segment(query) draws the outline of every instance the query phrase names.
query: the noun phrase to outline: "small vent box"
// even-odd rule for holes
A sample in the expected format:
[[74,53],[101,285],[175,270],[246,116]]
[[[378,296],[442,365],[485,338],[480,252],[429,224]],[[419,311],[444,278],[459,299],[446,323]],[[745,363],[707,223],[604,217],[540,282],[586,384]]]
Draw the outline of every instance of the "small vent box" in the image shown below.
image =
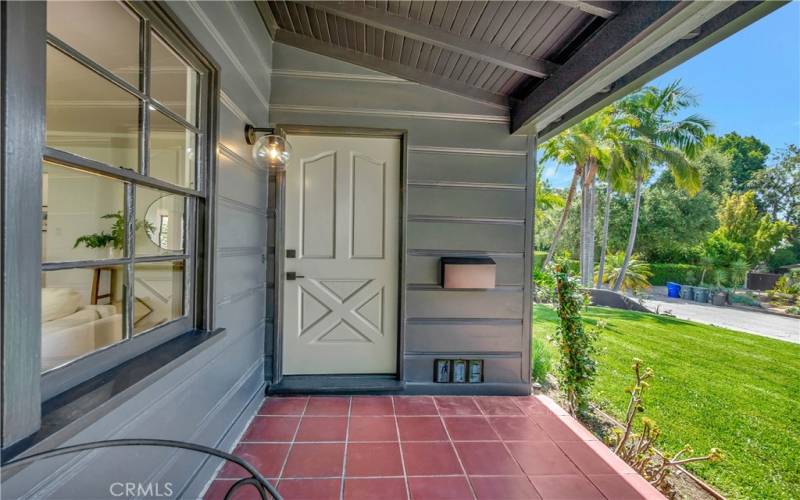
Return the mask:
[[486,257],[443,257],[441,260],[441,280],[443,288],[448,289],[491,289],[495,288],[496,274],[496,264],[493,259]]

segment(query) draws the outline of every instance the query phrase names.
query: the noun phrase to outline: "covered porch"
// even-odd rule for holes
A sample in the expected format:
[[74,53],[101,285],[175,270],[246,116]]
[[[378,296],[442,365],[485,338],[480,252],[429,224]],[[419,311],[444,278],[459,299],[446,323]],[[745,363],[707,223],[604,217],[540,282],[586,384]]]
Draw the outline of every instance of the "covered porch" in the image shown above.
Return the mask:
[[[471,499],[601,499],[626,500],[663,498],[660,493],[547,396],[500,397],[486,396],[296,396],[266,398],[233,450],[259,469],[285,499]],[[206,500],[221,500],[238,479],[246,476],[245,471],[232,463],[221,467],[203,495]],[[238,500],[259,498],[255,491],[244,487],[233,496]]]
[[[81,2],[75,22],[58,13],[59,2],[0,3],[2,91],[2,462],[54,449],[108,441],[158,439],[231,452],[247,460],[287,498],[659,498],[659,494],[551,400],[531,395],[532,267],[538,143],[777,8],[781,2],[457,2],[257,2]],[[35,463],[2,478],[7,498],[108,498],[119,484],[169,489],[171,498],[222,498],[242,472],[196,452],[140,448],[135,453],[119,448]],[[289,164],[275,169],[253,149],[252,127],[295,143]],[[465,261],[492,266],[491,275],[449,286],[441,266]],[[237,498],[256,498],[254,489],[240,489]],[[337,395],[309,396],[315,387]]]

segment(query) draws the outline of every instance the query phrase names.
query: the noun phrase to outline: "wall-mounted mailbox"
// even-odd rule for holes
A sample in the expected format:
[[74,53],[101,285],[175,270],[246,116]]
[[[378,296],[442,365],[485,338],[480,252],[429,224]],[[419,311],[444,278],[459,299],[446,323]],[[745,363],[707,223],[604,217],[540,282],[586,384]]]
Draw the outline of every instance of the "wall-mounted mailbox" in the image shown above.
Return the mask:
[[443,288],[448,289],[491,289],[495,288],[496,272],[496,264],[493,259],[486,257],[443,257],[441,260],[441,280]]

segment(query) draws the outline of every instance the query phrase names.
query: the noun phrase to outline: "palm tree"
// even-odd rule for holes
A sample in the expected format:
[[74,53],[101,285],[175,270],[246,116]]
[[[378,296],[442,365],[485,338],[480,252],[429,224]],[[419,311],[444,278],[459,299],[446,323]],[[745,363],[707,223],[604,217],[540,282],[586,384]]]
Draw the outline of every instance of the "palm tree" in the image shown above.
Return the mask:
[[564,198],[549,185],[546,181],[542,179],[542,172],[544,171],[540,168],[537,172],[536,183],[535,217],[538,219],[544,216],[545,211],[564,206],[565,202]]
[[604,134],[610,121],[610,110],[607,108],[565,130],[545,143],[543,147],[543,160],[553,160],[562,165],[570,165],[574,167],[573,174],[561,217],[543,265],[546,266],[551,262],[562,231],[568,217],[579,179],[582,181],[581,232],[581,272],[583,284],[588,285],[591,280],[591,263],[594,254],[593,201],[593,187],[598,170],[606,163],[608,156],[608,145]]
[[630,136],[623,146],[623,154],[635,180],[634,203],[630,233],[623,263],[614,284],[613,290],[618,291],[622,285],[634,248],[641,202],[642,186],[652,173],[653,166],[660,165],[668,167],[677,185],[692,195],[700,189],[700,174],[698,168],[689,160],[694,158],[702,148],[704,137],[711,126],[709,121],[694,114],[682,119],[674,118],[678,112],[697,103],[696,99],[676,81],[662,89],[647,87],[617,103],[617,109],[634,120],[634,125],[629,130]]
[[604,277],[608,240],[611,199],[613,191],[627,190],[631,189],[630,169],[624,154],[630,134],[631,127],[638,123],[631,117],[627,116],[612,108],[615,118],[610,124],[607,133],[611,144],[609,162],[606,171],[606,198],[605,202],[599,263],[595,279],[597,288],[602,288],[606,281]]
[[[636,291],[650,287],[649,279],[653,276],[648,263],[641,261],[636,255],[635,255],[630,258],[621,287],[628,290]],[[608,255],[608,272],[604,278],[604,282],[610,284],[616,281],[621,274],[622,268],[624,261],[624,254],[620,251]],[[599,270],[595,277],[599,279]]]

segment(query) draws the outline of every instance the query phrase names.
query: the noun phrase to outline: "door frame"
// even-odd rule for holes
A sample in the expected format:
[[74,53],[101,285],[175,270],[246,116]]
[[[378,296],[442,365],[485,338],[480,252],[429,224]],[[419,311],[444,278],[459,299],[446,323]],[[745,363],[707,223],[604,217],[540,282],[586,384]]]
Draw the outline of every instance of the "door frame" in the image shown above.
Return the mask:
[[[408,190],[407,185],[408,131],[404,129],[394,129],[288,124],[279,124],[275,127],[288,135],[304,135],[379,138],[394,138],[400,140],[400,199],[399,241],[397,323],[396,379],[402,381],[404,377],[405,323],[406,281],[405,273],[406,263],[407,196]],[[285,175],[282,171],[275,174],[276,189],[275,212],[274,278],[273,319],[273,343],[272,384],[279,384],[283,377],[283,294],[285,278],[284,266],[285,256]]]

